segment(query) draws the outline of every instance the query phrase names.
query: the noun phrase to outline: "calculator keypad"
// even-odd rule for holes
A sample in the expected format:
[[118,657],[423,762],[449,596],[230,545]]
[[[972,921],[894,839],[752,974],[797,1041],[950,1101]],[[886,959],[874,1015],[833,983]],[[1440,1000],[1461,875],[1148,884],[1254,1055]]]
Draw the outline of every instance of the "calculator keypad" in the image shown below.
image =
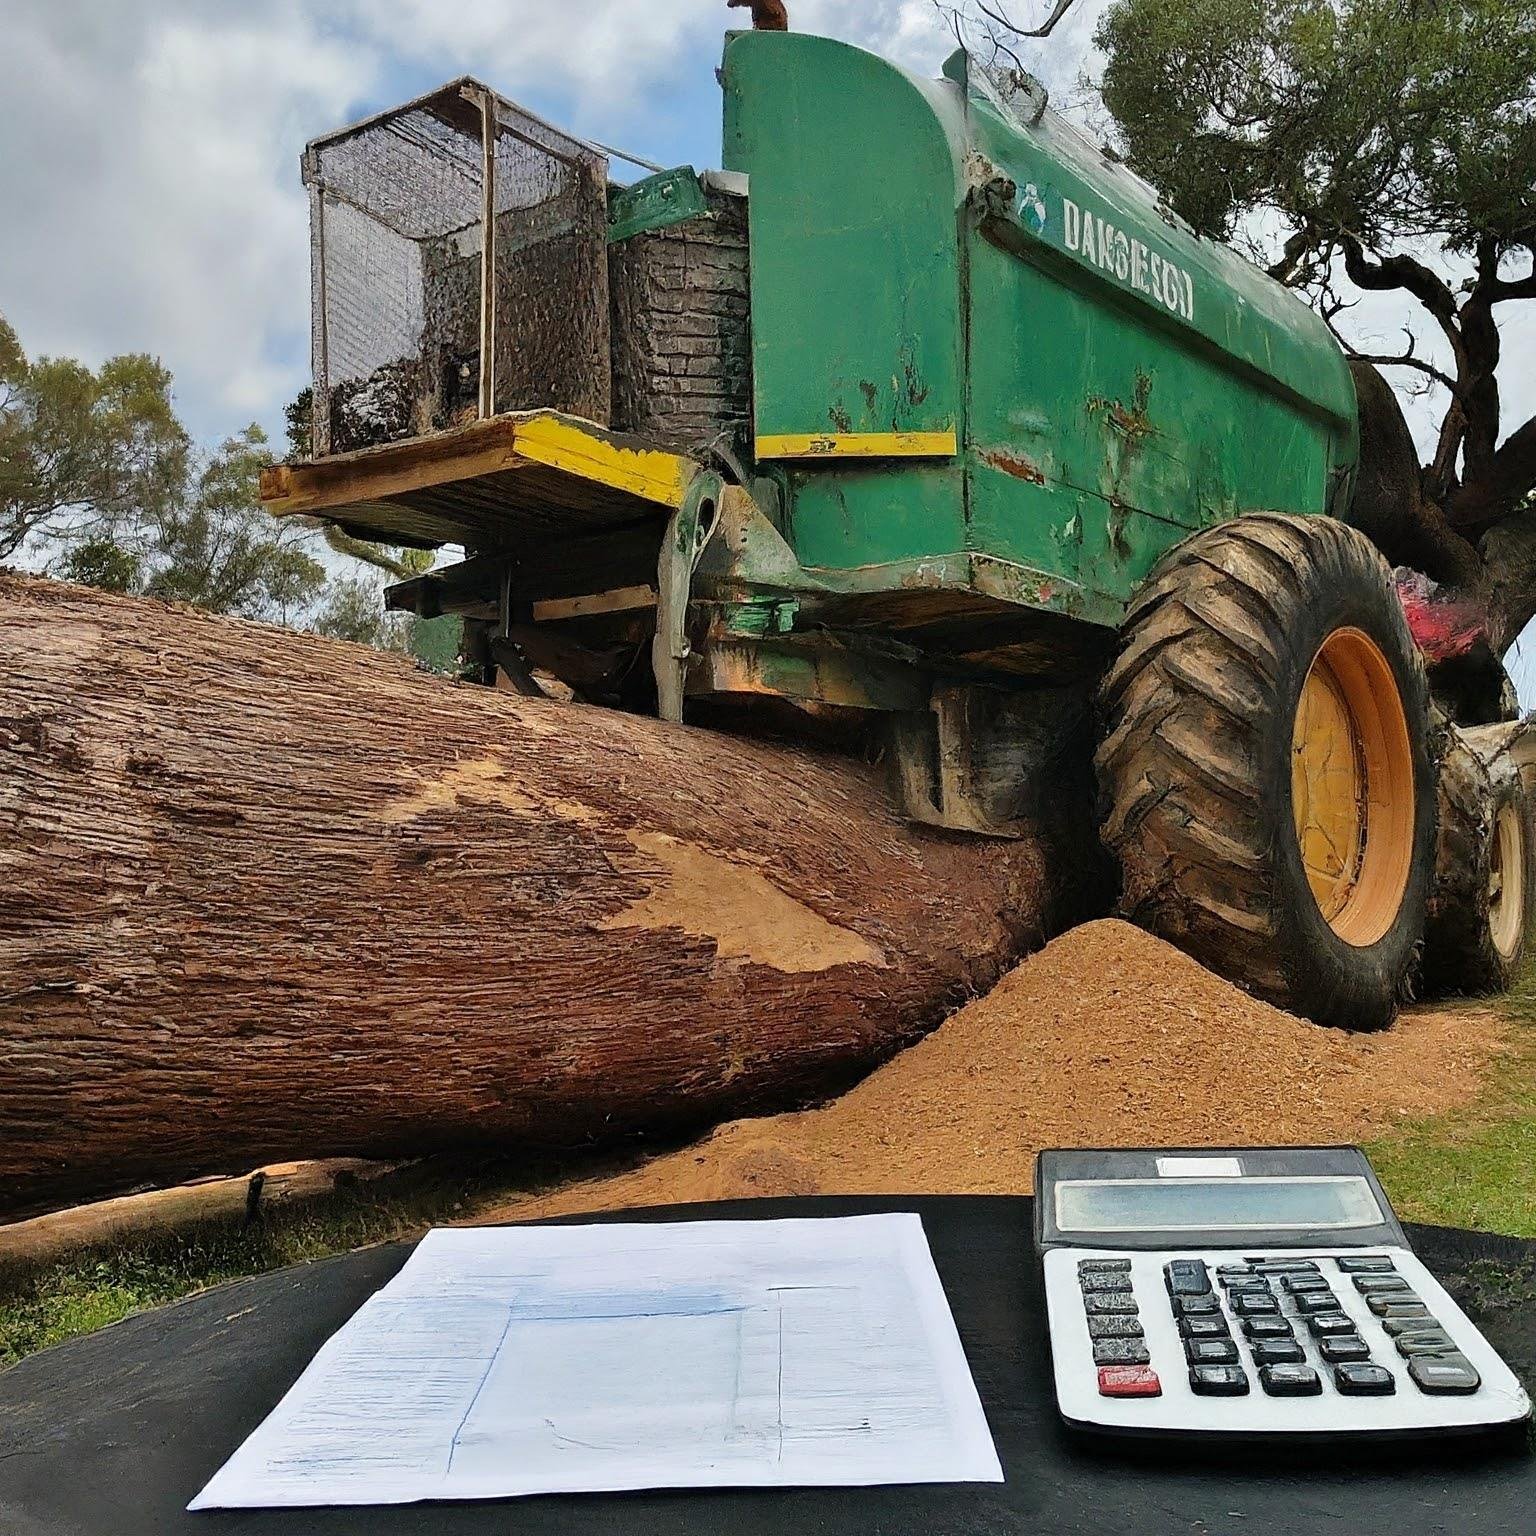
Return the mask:
[[1115,1398],[1136,1397],[1157,1397],[1161,1395],[1161,1384],[1157,1374],[1145,1365],[1101,1367],[1098,1371],[1099,1389],[1102,1395]]
[[1337,1364],[1334,1368],[1334,1379],[1337,1390],[1344,1395],[1392,1395],[1396,1389],[1396,1381],[1392,1372],[1381,1366],[1365,1362]]
[[1413,1381],[1426,1393],[1437,1394],[1466,1395],[1476,1392],[1481,1383],[1479,1373],[1462,1354],[1452,1354],[1416,1356],[1409,1361],[1408,1372]]
[[1138,1339],[1097,1340],[1093,1344],[1093,1356],[1095,1364],[1099,1366],[1115,1364],[1146,1364],[1150,1362],[1150,1353],[1143,1340]]
[[[1387,1255],[1352,1255],[1321,1259],[1256,1257],[1212,1266],[1197,1258],[1173,1258],[1162,1266],[1166,1297],[1137,1296],[1129,1259],[1083,1259],[1077,1263],[1077,1279],[1101,1396],[1118,1398],[1157,1397],[1164,1391],[1156,1365],[1172,1370],[1173,1360],[1152,1361],[1145,1333],[1142,1306],[1167,1306],[1176,1324],[1191,1392],[1198,1397],[1242,1397],[1256,1390],[1273,1398],[1317,1397],[1327,1388],[1347,1397],[1388,1397],[1409,1384],[1425,1395],[1464,1396],[1478,1391],[1481,1377]],[[1355,1290],[1387,1337],[1380,1359],[1340,1300],[1339,1286]]]
[[1277,1364],[1261,1366],[1259,1373],[1261,1382],[1266,1393],[1278,1397],[1314,1396],[1322,1392],[1322,1383],[1317,1371],[1306,1364]]
[[1370,1358],[1370,1349],[1363,1339],[1356,1334],[1322,1338],[1318,1345],[1318,1352],[1323,1361],[1330,1364],[1349,1362],[1367,1362]]
[[1254,1363],[1261,1366],[1305,1362],[1306,1354],[1300,1343],[1293,1339],[1283,1340],[1264,1340],[1255,1342],[1251,1350]]

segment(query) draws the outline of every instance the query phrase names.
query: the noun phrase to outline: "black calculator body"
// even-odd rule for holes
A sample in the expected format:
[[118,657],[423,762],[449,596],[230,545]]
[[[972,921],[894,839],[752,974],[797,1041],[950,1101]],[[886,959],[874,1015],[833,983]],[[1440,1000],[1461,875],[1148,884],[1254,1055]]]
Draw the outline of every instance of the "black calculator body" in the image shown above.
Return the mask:
[[1036,1167],[1036,1242],[1041,1255],[1058,1406],[1073,1428],[1114,1434],[1223,1437],[1308,1435],[1395,1438],[1504,1431],[1530,1417],[1530,1399],[1512,1372],[1412,1251],[1369,1163],[1358,1148],[1069,1150],[1041,1152]]

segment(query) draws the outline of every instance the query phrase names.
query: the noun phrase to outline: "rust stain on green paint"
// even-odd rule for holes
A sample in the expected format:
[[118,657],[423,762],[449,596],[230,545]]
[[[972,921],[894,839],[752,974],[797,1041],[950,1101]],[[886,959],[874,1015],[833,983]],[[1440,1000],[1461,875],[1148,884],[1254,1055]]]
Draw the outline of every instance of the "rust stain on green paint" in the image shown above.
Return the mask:
[[1043,486],[1046,482],[1045,472],[1037,464],[1026,456],[1003,450],[982,450],[980,456],[985,463],[1016,479]]

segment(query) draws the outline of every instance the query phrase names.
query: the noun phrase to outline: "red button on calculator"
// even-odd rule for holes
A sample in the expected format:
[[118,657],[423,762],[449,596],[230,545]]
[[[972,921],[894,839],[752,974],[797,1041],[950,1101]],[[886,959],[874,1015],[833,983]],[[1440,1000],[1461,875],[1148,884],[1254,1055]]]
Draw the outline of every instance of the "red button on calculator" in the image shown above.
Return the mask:
[[1161,1385],[1157,1372],[1148,1366],[1107,1366],[1099,1368],[1098,1375],[1100,1394],[1109,1397],[1155,1397],[1161,1395]]

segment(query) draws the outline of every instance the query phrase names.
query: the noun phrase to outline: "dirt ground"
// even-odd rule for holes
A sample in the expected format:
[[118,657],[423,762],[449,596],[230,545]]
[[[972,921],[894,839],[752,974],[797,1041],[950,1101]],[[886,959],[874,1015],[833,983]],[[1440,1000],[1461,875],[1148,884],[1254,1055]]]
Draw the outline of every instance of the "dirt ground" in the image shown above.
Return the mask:
[[1472,1101],[1490,1063],[1503,1050],[1508,1026],[1498,1015],[1463,1008],[1407,1010],[1390,1031],[1356,1036],[1310,1024],[1247,996],[1171,947],[1120,921],[1101,921],[1073,930],[1015,969],[993,992],[956,1013],[941,1028],[835,1101],[812,1110],[727,1124],[699,1143],[600,1180],[589,1180],[477,1213],[479,1223],[595,1210],[745,1197],[839,1193],[1003,1193],[1029,1190],[1035,1152],[1051,1145],[1305,1143],[1361,1140],[1383,1133],[1400,1117],[1434,1114]]

